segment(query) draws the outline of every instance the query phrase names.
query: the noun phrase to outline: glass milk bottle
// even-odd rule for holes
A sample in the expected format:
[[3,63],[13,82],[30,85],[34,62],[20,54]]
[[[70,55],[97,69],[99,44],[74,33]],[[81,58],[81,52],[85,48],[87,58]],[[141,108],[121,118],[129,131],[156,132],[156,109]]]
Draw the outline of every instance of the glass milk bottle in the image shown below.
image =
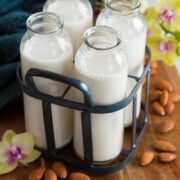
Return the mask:
[[[93,100],[96,105],[110,105],[119,102],[125,98],[126,92],[126,87],[128,70],[128,66],[127,62],[126,57],[121,46],[121,41],[119,36],[117,32],[113,29],[109,27],[103,26],[99,26],[88,29],[84,36],[84,42],[78,51],[75,58],[75,77],[81,80],[86,83],[89,87],[91,91]],[[124,127],[124,109],[116,112],[108,114],[91,114],[92,130],[93,155],[95,163],[104,163],[108,162],[112,160],[118,156],[122,148]],[[74,133],[73,137],[74,149],[77,154],[82,160],[84,156],[82,135],[81,116],[81,111],[75,111],[74,128]],[[76,97],[78,101],[83,102],[83,97],[76,91]]]
[[83,41],[83,34],[85,31],[87,29],[93,25],[93,13],[91,5],[89,1],[90,0],[47,0],[44,6],[43,11],[48,11],[53,12],[59,15],[64,21],[64,27],[65,29],[69,34],[72,40],[73,45],[74,49],[74,57],[76,52],[81,45]]
[[[73,50],[71,41],[69,36],[63,29],[63,21],[56,14],[52,13],[40,13],[42,12],[31,15],[27,21],[27,31],[22,39],[20,47],[22,76],[24,78],[27,71],[31,68],[37,68],[54,72],[59,73],[65,75],[71,75],[73,64]],[[24,95],[24,101],[25,123],[25,128],[27,132],[32,132],[35,137],[36,145],[42,148],[46,148],[46,142],[44,124],[42,108],[42,104],[40,100],[35,99],[25,94]],[[72,110],[55,105],[52,105],[52,114],[54,131],[56,148],[60,148],[70,142],[72,138],[72,128],[73,112]],[[66,88],[66,86],[62,84],[58,83],[54,81],[36,77],[34,79],[37,86],[38,90],[44,93],[54,96],[60,96]]]
[[[146,34],[146,28],[145,21],[143,16],[140,12],[140,0],[106,0],[105,3],[105,8],[101,13],[98,18],[96,24],[99,25],[106,25],[114,28],[119,32],[123,39],[122,38],[122,43],[125,49],[125,51],[128,57],[128,67],[129,71],[128,74],[140,77],[143,71],[144,61],[143,63],[145,50]],[[125,127],[126,127],[132,124],[132,119],[133,103],[131,103],[125,110]],[[128,78],[127,91],[127,92],[126,96],[128,96],[132,91],[136,83],[136,81],[132,79]],[[137,93],[137,117],[138,117],[140,113],[141,95],[141,88],[140,88]]]

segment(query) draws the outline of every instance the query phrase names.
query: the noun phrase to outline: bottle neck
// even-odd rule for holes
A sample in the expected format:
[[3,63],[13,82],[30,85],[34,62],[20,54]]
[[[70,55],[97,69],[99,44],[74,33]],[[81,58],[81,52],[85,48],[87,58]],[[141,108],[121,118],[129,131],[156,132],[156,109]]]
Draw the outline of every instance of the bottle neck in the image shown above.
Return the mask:
[[34,14],[29,17],[26,23],[27,30],[32,33],[35,34],[41,35],[42,36],[49,35],[53,34],[62,30],[64,25],[63,21],[61,20],[59,16],[54,13],[48,12],[39,12]]
[[96,26],[91,28],[86,31],[83,38],[84,38],[84,43],[90,48],[97,50],[109,50],[119,46],[121,42],[120,36],[113,28],[105,26]]
[[140,8],[141,4],[140,0],[105,0],[105,7],[110,10],[114,13],[120,15],[124,15],[124,16],[128,15],[132,15],[133,14],[138,13],[140,12]]

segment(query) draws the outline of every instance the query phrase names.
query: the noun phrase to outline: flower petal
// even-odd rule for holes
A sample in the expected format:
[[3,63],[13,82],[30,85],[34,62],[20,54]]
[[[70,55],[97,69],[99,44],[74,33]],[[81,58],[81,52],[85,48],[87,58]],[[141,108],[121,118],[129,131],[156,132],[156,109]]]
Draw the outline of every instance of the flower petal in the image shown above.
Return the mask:
[[5,163],[0,163],[0,175],[8,173],[12,171],[18,166],[18,162],[17,162],[10,164],[7,162]]
[[152,21],[157,22],[155,21],[159,20],[159,17],[155,9],[155,7],[151,7],[147,9],[145,15],[146,22],[147,21]]
[[6,143],[11,144],[11,142],[12,138],[17,134],[12,130],[8,130],[3,134],[2,141],[4,142],[8,142]]
[[22,153],[25,155],[29,155],[32,151],[35,144],[34,138],[32,134],[30,133],[23,133],[21,134],[15,135],[12,139],[12,144],[18,146],[20,146],[22,149]]
[[169,7],[173,8],[175,4],[175,0],[157,0],[156,3],[155,7],[157,12],[161,12],[163,8]]
[[7,161],[8,160],[8,156],[6,156],[6,151],[7,151],[9,146],[8,143],[4,142],[0,142],[0,163],[3,163]]
[[32,154],[30,154],[26,157],[19,161],[22,163],[23,164],[24,164],[32,162],[39,158],[41,156],[41,152],[38,151],[34,149],[31,153]]

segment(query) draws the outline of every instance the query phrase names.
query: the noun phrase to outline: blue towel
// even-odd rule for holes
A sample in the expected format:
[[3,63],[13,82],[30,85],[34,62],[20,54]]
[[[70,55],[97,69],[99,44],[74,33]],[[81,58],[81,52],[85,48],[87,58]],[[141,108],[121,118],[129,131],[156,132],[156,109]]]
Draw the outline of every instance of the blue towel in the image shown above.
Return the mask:
[[[8,107],[18,102],[21,102],[22,98],[22,93],[18,85],[16,77],[16,70],[20,59],[19,54],[19,48],[21,39],[26,30],[25,24],[28,17],[33,13],[41,11],[45,0],[0,0],[0,110]],[[90,0],[93,5],[95,0]]]

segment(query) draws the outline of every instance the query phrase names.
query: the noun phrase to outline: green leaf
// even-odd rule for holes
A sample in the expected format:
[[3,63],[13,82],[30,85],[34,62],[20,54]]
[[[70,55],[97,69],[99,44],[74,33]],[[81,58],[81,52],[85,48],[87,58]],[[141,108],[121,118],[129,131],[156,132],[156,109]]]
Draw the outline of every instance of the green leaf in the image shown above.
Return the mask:
[[179,31],[175,31],[175,33],[173,33],[174,36],[179,43],[180,41],[180,32]]
[[24,167],[28,167],[30,166],[26,163],[21,163]]
[[39,158],[41,156],[41,152],[38,151],[34,149],[31,153],[32,154],[30,154],[26,157],[23,159],[19,161],[23,164],[26,163],[24,164],[32,162]]
[[12,138],[17,134],[12,130],[8,130],[3,134],[2,141],[7,142],[10,146],[12,139]]
[[176,49],[176,53],[179,57],[180,55],[180,47],[179,45]]
[[0,163],[0,175],[8,173],[12,171],[18,166],[18,162],[12,163],[14,164],[10,164],[7,162],[5,163]]

